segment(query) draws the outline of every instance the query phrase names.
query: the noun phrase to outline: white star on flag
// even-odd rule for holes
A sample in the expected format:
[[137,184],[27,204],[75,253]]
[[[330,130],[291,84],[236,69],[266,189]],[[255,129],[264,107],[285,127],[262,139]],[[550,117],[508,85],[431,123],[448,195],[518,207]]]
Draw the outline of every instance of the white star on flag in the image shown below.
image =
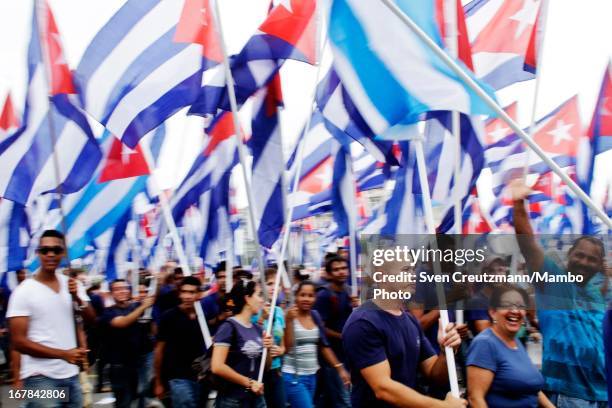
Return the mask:
[[325,186],[329,185],[332,178],[332,173],[333,171],[331,166],[327,165],[326,164],[323,170],[323,171],[315,175],[315,178],[321,180],[321,185]]
[[286,8],[289,12],[293,13],[293,10],[291,4],[291,0],[280,0],[278,4],[279,6],[281,5]]
[[509,19],[519,22],[517,29],[515,33],[515,39],[518,39],[528,27],[533,25],[535,21],[538,12],[539,0],[524,0],[522,8]]
[[199,15],[201,25],[206,26],[207,26],[207,22],[206,17],[207,9],[204,7],[203,7],[199,9],[200,15],[200,17]]
[[500,123],[498,123],[493,131],[489,132],[489,135],[493,143],[494,143],[500,140],[508,134],[509,127],[505,127]]
[[568,131],[575,125],[571,124],[565,124],[563,120],[558,120],[556,123],[556,128],[551,131],[546,133],[553,136],[553,145],[556,146],[561,143],[562,140],[571,141],[572,137]]
[[[67,65],[67,62],[64,57],[63,52],[59,51],[57,58],[53,61],[50,62],[54,65]],[[60,33],[52,33],[50,34],[51,38],[51,42],[52,41],[56,44],[57,48],[61,50],[61,40],[59,34]],[[51,55],[48,56],[51,58]]]
[[130,155],[136,154],[135,150],[129,148],[129,147],[122,143],[122,147],[121,158],[122,164],[128,164],[130,161]]

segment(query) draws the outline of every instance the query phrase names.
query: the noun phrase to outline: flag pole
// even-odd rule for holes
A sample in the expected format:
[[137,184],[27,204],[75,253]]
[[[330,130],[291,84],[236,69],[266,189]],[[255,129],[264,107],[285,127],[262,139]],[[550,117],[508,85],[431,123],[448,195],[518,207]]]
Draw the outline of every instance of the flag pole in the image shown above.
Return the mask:
[[[462,213],[461,196],[459,195],[457,185],[460,177],[461,161],[461,134],[460,117],[458,111],[451,111],[451,131],[453,136],[455,157],[453,172],[454,186],[453,192],[454,210],[454,234],[461,234],[462,230]],[[445,42],[450,55],[454,58],[458,58],[458,20],[456,0],[444,0],[443,4],[445,17],[444,22],[446,35]]]
[[[164,193],[160,188],[154,172],[155,168],[149,145],[141,145],[144,158],[150,173],[149,178],[154,189],[159,192],[159,198],[163,216],[166,225],[170,232],[175,249],[185,276],[191,276],[192,274],[182,243],[179,236],[177,228],[170,210],[169,203]],[[199,325],[207,348],[212,345],[212,338],[199,300],[197,300],[194,305],[195,310]]]
[[260,281],[263,291],[264,297],[267,301],[268,296],[265,287],[265,279],[263,259],[254,212],[254,200],[250,182],[248,178],[248,168],[246,162],[246,155],[243,142],[242,131],[238,115],[238,110],[234,86],[234,82],[231,70],[225,41],[224,37],[218,0],[213,0],[215,5],[214,15],[218,29],[218,33],[223,57],[223,62],[229,99],[231,108],[231,113],[235,131],[235,136],[239,158],[242,169],[244,183],[247,195],[249,220],[253,234],[253,238],[256,249],[256,255],[258,262],[260,271]]
[[506,122],[511,129],[546,163],[553,172],[557,174],[578,197],[610,228],[612,228],[612,221],[566,173],[551,159],[547,155],[533,140],[497,103],[494,99],[490,96],[451,58],[408,16],[390,0],[380,0],[385,5],[431,49],[435,55],[442,59],[453,72],[471,89],[482,99],[484,103]]
[[[356,239],[356,220],[357,216],[356,211],[356,188],[351,188],[350,204],[348,210],[351,213],[347,213],[348,218],[349,240],[350,274],[351,272],[351,294],[354,298],[358,295],[357,264]],[[354,187],[354,178],[351,154],[348,148],[345,150],[344,155],[345,155],[344,159],[346,163],[347,172],[350,176],[349,179]]]
[[65,213],[63,206],[63,193],[61,173],[59,160],[56,149],[57,138],[54,120],[52,94],[51,96],[52,76],[50,62],[46,60],[45,56],[48,52],[44,39],[42,23],[47,20],[42,19],[40,14],[41,8],[45,3],[41,4],[40,0],[34,0],[35,12],[38,30],[38,35],[40,46],[40,55],[44,68],[48,97],[48,125],[52,146],[52,157],[54,172],[54,176],[57,184],[58,206],[60,214],[62,231],[65,235],[66,254],[70,266],[71,260],[69,252],[68,237],[68,232]]
[[[319,82],[321,71],[321,58],[325,45],[327,37],[325,32],[323,41],[320,41],[319,34],[317,36],[317,44],[318,56],[317,67],[315,77],[315,84],[311,99],[311,111],[307,118],[302,137],[298,139],[295,158],[296,168],[292,185],[292,192],[298,191],[303,160],[302,160],[304,151],[306,138],[309,132],[311,123],[312,115],[316,108],[315,100],[316,98],[316,89]],[[281,275],[288,273],[285,269],[283,260],[287,250],[294,207],[293,203],[288,201],[287,212],[283,229],[283,236],[280,252],[276,258],[279,260],[278,265],[278,270],[275,277],[275,282],[267,324],[265,331],[266,335],[271,335],[275,309],[274,307],[278,298]],[[262,382],[264,373],[267,350],[268,349],[264,348],[262,354],[258,376],[258,382]],[[319,23],[316,27],[321,27],[323,22],[321,16],[321,8],[318,1],[316,4],[317,9],[316,13],[319,18]]]
[[[549,5],[548,0],[542,0],[540,18],[538,22],[538,26],[536,29],[536,41],[535,45],[536,49],[536,72],[534,92],[534,96],[529,129],[529,136],[534,138],[538,102],[540,93],[541,77],[542,64],[546,29],[546,25]],[[531,152],[528,148],[525,153],[525,161],[523,169],[523,178],[526,178],[529,172],[529,165]],[[538,36],[541,35],[541,41],[538,46]]]
[[[429,183],[427,177],[426,166],[423,149],[423,136],[420,135],[411,139],[415,146],[417,166],[421,188],[426,225],[429,234],[433,236],[431,244],[434,249],[438,247],[436,239],[436,230],[434,222],[433,211],[429,187]],[[445,352],[450,386],[452,395],[458,398],[460,398],[454,352],[452,347],[445,347]],[[446,333],[446,328],[449,324],[449,316],[446,303],[446,297],[442,283],[436,283],[436,292],[440,309],[441,326],[444,333]],[[440,275],[441,271],[439,262],[433,262],[434,275]]]

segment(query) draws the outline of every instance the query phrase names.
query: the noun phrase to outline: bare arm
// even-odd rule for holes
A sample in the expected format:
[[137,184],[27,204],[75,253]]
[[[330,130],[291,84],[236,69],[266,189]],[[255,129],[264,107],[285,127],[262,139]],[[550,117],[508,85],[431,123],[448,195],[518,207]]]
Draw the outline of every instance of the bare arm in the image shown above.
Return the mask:
[[212,373],[221,377],[226,380],[249,389],[251,379],[238,373],[226,363],[227,358],[229,351],[229,347],[225,346],[214,345],[211,362],[211,369]]
[[339,340],[343,339],[341,333],[333,330],[326,327],[325,330],[325,335],[329,338],[333,338]]
[[363,377],[375,394],[376,398],[396,407],[405,408],[432,408],[455,407],[464,407],[465,403],[458,399],[448,396],[445,401],[437,400],[421,394],[414,390],[392,379],[390,366],[387,359],[381,362],[365,368],[360,371]]
[[510,188],[513,200],[513,213],[514,225],[517,236],[517,239],[521,252],[525,258],[529,270],[534,271],[538,271],[542,267],[544,260],[544,253],[542,249],[535,239],[533,229],[530,223],[528,213],[525,204],[525,198],[530,194],[531,190],[522,181],[516,180],[511,183]]
[[554,404],[552,403],[542,391],[541,390],[538,394],[538,405],[539,407],[548,408],[555,408]]
[[474,366],[468,366],[467,368],[468,400],[472,408],[488,408],[485,398],[492,383],[494,378],[494,373],[489,370]]
[[163,362],[163,358],[165,347],[165,341],[158,341],[155,347],[154,352],[154,362],[155,394],[158,398],[164,393],[164,389],[162,380],[161,375],[161,371]]
[[429,329],[436,322],[437,322],[440,317],[439,310],[433,310],[425,313],[423,309],[419,308],[410,308],[410,312],[418,319],[421,326],[424,331]]
[[9,350],[11,358],[11,370],[14,381],[13,383],[16,388],[21,388],[22,384],[20,377],[21,358],[21,354],[17,351],[16,351],[12,345]]
[[14,349],[20,353],[29,355],[33,357],[53,359],[67,359],[66,350],[62,350],[50,347],[34,342],[27,338],[27,334],[29,323],[29,317],[25,316],[18,316],[9,319],[11,337]]
[[422,373],[431,381],[439,385],[448,385],[448,371],[446,357],[442,351],[439,355],[431,357],[421,362],[420,367]]
[[115,328],[125,328],[130,326],[135,323],[142,314],[153,304],[153,300],[145,300],[143,303],[126,316],[120,316],[116,317],[111,320],[110,325]]

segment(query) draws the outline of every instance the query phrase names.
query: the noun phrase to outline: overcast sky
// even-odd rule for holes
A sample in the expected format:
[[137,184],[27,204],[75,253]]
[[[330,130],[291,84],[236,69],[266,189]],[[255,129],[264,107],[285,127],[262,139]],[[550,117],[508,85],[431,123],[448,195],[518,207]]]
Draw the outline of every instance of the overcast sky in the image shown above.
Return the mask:
[[[585,128],[588,126],[605,67],[612,54],[612,0],[557,0],[551,1],[546,35],[544,58],[541,68],[541,98],[538,104],[538,116],[543,116],[562,102],[575,94],[579,94],[581,114]],[[18,110],[22,110],[26,85],[26,54],[30,34],[31,0],[0,0],[0,101],[4,100],[5,93],[10,89]],[[67,60],[72,68],[76,67],[86,47],[98,30],[124,2],[124,0],[49,0],[61,33]],[[163,188],[176,187],[188,169],[202,142],[201,121],[197,118],[188,119],[181,113],[169,121],[168,137],[183,143],[166,143],[157,175]],[[282,117],[282,132],[287,141],[295,141],[309,113],[310,98],[315,81],[316,68],[301,63],[288,61],[282,69],[283,88],[286,107]],[[221,0],[223,26],[230,52],[237,52],[266,16],[269,0]],[[497,95],[503,105],[519,100],[519,122],[525,127],[529,122],[533,97],[533,81],[511,86]],[[602,159],[597,168],[597,199],[606,184],[612,179],[611,155],[606,155],[606,165]]]

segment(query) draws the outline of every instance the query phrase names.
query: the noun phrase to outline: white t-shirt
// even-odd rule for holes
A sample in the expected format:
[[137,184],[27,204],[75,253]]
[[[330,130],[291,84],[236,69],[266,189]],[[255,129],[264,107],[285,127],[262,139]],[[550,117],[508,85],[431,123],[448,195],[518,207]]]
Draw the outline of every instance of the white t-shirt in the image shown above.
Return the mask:
[[[56,272],[60,285],[59,293],[54,292],[51,288],[39,282],[35,278],[27,279],[18,286],[10,296],[6,318],[28,316],[29,320],[27,338],[32,341],[53,348],[64,350],[72,349],[77,346],[72,300],[68,288],[69,277]],[[59,380],[77,375],[79,371],[78,366],[69,363],[61,359],[38,358],[23,354],[21,358],[20,379],[36,375],[41,375]],[[90,301],[83,287],[79,281],[78,286],[78,296],[84,301]]]

